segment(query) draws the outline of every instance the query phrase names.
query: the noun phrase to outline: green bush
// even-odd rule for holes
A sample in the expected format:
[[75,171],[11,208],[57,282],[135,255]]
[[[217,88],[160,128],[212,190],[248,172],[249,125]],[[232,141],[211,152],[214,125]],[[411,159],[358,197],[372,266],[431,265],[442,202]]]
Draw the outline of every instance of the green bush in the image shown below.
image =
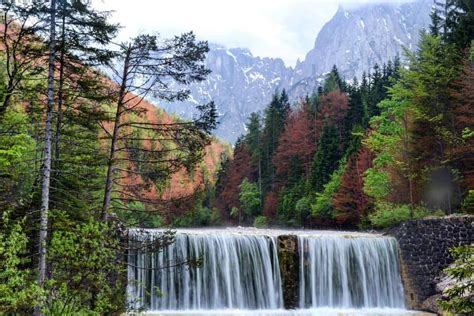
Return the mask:
[[258,186],[256,183],[249,182],[247,178],[245,178],[239,187],[240,189],[239,198],[242,209],[248,217],[260,214],[261,206],[260,194]]
[[469,191],[466,197],[463,202],[462,209],[463,212],[469,214],[473,214],[474,216],[474,190],[469,190]]
[[26,267],[31,263],[28,254],[28,238],[25,232],[25,218],[14,222],[9,218],[10,212],[5,211],[0,222],[0,315],[18,312],[21,314],[28,314],[41,296],[41,291],[37,285],[34,272]]
[[410,205],[402,204],[396,204],[390,203],[382,202],[376,204],[375,211],[371,214],[369,214],[369,219],[373,226],[380,228],[385,228],[395,226],[401,223],[412,219],[419,219],[424,217],[428,215],[429,213],[425,208],[421,207],[416,207],[413,211],[413,218],[411,216],[412,209],[411,211]]
[[255,218],[253,226],[257,228],[264,228],[268,227],[268,221],[267,217],[263,216],[259,216]]
[[48,253],[48,262],[51,269],[51,276],[46,282],[47,299],[45,303],[45,313],[53,315],[76,314],[102,314],[111,313],[124,309],[126,302],[124,289],[126,285],[125,272],[126,266],[120,261],[119,242],[115,234],[116,228],[90,218],[88,222],[76,225],[64,230],[57,230],[53,232]]
[[466,245],[464,246],[455,247],[450,250],[452,255],[455,260],[454,264],[446,269],[445,271],[456,283],[454,286],[446,289],[443,294],[443,300],[439,300],[438,303],[443,310],[453,313],[456,315],[474,315],[474,302],[472,299],[472,293],[474,293],[474,246],[470,245]]

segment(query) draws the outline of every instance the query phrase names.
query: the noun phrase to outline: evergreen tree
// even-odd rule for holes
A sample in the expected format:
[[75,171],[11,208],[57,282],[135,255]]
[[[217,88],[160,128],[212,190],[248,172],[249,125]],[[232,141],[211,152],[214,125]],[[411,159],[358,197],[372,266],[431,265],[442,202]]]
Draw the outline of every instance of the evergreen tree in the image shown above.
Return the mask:
[[444,36],[447,42],[455,45],[462,50],[469,48],[474,37],[474,0],[446,0],[445,32]]
[[247,134],[245,137],[245,142],[247,146],[251,153],[252,158],[251,162],[254,168],[257,172],[258,185],[260,196],[261,201],[263,201],[262,188],[262,153],[261,148],[262,132],[261,121],[260,117],[258,113],[253,112],[250,116],[248,124],[246,125],[247,129]]
[[[121,71],[111,68],[119,88],[115,96],[115,114],[112,131],[108,132],[110,137],[110,144],[102,213],[104,218],[108,217],[113,199],[119,205],[123,202],[141,201],[141,195],[130,193],[140,191],[137,187],[153,185],[153,179],[144,179],[145,183],[138,185],[115,181],[118,171],[131,175],[142,175],[140,164],[152,166],[162,180],[166,180],[169,175],[184,167],[189,168],[202,158],[204,146],[209,142],[208,132],[216,126],[216,111],[213,103],[196,107],[202,114],[196,120],[189,122],[165,123],[144,121],[143,117],[148,111],[141,106],[143,99],[150,95],[169,101],[176,100],[182,101],[188,98],[190,91],[184,88],[173,89],[170,83],[175,82],[181,85],[202,81],[210,71],[202,64],[208,49],[207,42],[197,42],[193,33],[186,33],[169,40],[162,40],[154,35],[140,35],[119,46],[115,63],[122,66]],[[161,140],[159,145],[145,146],[146,142],[154,143],[156,139]],[[128,152],[139,154],[134,156],[123,155]],[[112,192],[118,193],[118,197],[112,198]],[[147,200],[146,202],[153,204],[157,202]],[[118,187],[114,190],[114,181]]]
[[311,175],[311,181],[312,187],[316,192],[320,192],[325,184],[329,181],[331,175],[338,166],[338,162],[341,157],[340,146],[340,134],[337,129],[337,128],[330,124],[326,123],[324,126],[313,163]]
[[275,168],[272,161],[273,156],[277,149],[279,137],[284,130],[286,119],[290,111],[290,106],[287,95],[284,89],[281,94],[275,93],[270,104],[265,111],[264,122],[264,126],[262,134],[262,193],[264,194],[269,191],[270,191],[275,178]]

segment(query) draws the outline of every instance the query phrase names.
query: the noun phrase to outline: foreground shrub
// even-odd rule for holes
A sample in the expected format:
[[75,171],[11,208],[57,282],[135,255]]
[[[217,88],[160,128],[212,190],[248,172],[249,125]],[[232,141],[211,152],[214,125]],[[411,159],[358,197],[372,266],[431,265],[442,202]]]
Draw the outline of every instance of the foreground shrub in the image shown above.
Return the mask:
[[474,302],[473,298],[474,288],[474,245],[466,245],[452,248],[451,253],[455,261],[453,265],[444,270],[456,283],[454,286],[448,288],[443,292],[444,299],[437,302],[442,309],[456,315],[474,315]]
[[412,211],[409,205],[404,204],[382,203],[377,203],[375,210],[372,214],[369,214],[369,219],[372,225],[378,228],[386,228],[390,227],[395,226],[405,221],[413,219],[419,219],[424,217],[428,215],[429,213],[425,208],[421,207],[416,207],[413,211],[413,218],[411,215]]

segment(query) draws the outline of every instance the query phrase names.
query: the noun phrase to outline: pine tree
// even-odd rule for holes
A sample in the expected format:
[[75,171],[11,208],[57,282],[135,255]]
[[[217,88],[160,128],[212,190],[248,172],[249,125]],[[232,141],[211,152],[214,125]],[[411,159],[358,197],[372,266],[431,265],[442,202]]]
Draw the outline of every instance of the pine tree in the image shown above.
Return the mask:
[[337,168],[339,159],[341,158],[340,139],[340,134],[336,127],[330,124],[325,123],[313,163],[311,174],[311,184],[314,191],[319,192],[323,189],[324,184],[328,182],[332,173]]
[[462,50],[469,48],[474,37],[474,1],[470,0],[446,0],[445,32],[444,37],[448,43],[454,44]]
[[[140,176],[144,173],[140,171],[141,166],[153,165],[158,176],[163,180],[181,168],[189,168],[202,158],[204,148],[210,140],[208,134],[216,125],[216,111],[213,103],[196,107],[202,114],[196,120],[188,122],[148,122],[141,119],[148,111],[141,106],[143,99],[150,95],[169,101],[187,99],[190,92],[186,88],[172,89],[171,83],[176,82],[182,86],[203,80],[209,72],[203,63],[208,47],[207,42],[197,42],[193,33],[186,33],[169,40],[162,40],[154,35],[139,35],[129,42],[120,44],[114,64],[122,64],[121,72],[112,68],[117,83],[115,116],[110,134],[110,147],[102,212],[103,218],[107,218],[111,207],[112,193],[116,192],[119,196],[113,199],[118,203],[123,202],[142,201],[137,188],[133,189],[138,183],[115,182],[118,187],[114,192],[114,184],[118,171],[130,175]],[[153,178],[147,178],[140,186],[153,185]],[[131,157],[123,153],[136,153]],[[160,203],[147,200],[146,203]],[[154,142],[160,140],[159,146]],[[150,147],[145,145],[151,143]]]
[[261,148],[262,134],[261,119],[258,113],[253,112],[250,116],[248,124],[246,125],[247,129],[247,134],[245,137],[245,142],[251,153],[252,159],[251,163],[256,171],[257,169],[258,189],[259,187],[260,197],[261,201],[263,201],[262,188],[262,153]]
[[[16,1],[3,1],[0,5],[2,17],[2,27],[0,41],[5,58],[4,62],[6,79],[5,82],[5,90],[0,101],[0,120],[11,105],[12,99],[16,96],[20,98],[31,85],[25,84],[25,78],[31,78],[45,72],[44,62],[40,61],[47,55],[48,47],[42,40],[40,36],[44,34],[44,38],[49,38],[47,25],[48,17],[48,6],[44,4],[36,4],[26,5],[16,4]],[[32,21],[38,21],[33,24]]]
[[277,149],[279,137],[284,130],[285,122],[290,110],[290,105],[288,101],[288,97],[284,89],[281,94],[275,93],[270,104],[265,110],[264,123],[264,127],[262,133],[262,190],[263,194],[270,191],[275,178],[275,168],[272,161],[273,156]]

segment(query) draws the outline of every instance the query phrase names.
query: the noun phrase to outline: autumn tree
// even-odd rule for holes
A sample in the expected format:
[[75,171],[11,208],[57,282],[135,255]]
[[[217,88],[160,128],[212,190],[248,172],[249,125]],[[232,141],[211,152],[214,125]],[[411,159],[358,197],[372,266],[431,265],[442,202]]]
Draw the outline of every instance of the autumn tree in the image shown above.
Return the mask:
[[223,218],[229,218],[229,215],[234,207],[239,213],[241,208],[239,195],[240,191],[240,186],[246,178],[252,181],[252,168],[250,163],[251,159],[251,154],[246,145],[241,142],[237,142],[234,152],[234,157],[227,163],[228,167],[224,169],[224,173],[221,174],[221,178],[218,180],[220,185],[217,189],[220,192],[216,201],[216,205],[221,211]]
[[[281,135],[279,141],[279,146],[273,158],[273,162],[276,168],[277,180],[284,184],[288,178],[306,176],[309,174],[311,163],[313,157],[316,144],[314,129],[314,116],[308,103],[303,103],[299,109],[291,112],[286,121],[285,129]],[[297,163],[301,164],[302,173],[290,172],[298,168]]]
[[341,225],[355,227],[360,223],[361,217],[366,216],[370,202],[368,197],[363,190],[364,172],[372,166],[373,155],[368,149],[364,147],[356,154],[350,157],[343,175],[340,180],[340,185],[332,201],[335,211],[335,218],[337,223]]
[[45,68],[44,58],[47,54],[47,50],[48,46],[38,37],[48,31],[45,23],[47,19],[44,15],[46,7],[42,4],[20,5],[13,1],[4,1],[0,4],[2,19],[2,27],[0,39],[2,47],[2,62],[5,68],[5,91],[0,102],[0,118],[2,118],[12,102],[12,98],[16,96],[22,99],[23,93],[29,86],[25,84],[25,78],[30,78],[38,76],[44,72]]
[[[128,42],[120,44],[112,69],[113,78],[117,83],[117,91],[115,91],[115,115],[112,129],[109,133],[110,139],[110,147],[102,212],[104,219],[110,214],[111,202],[116,201],[115,208],[121,208],[121,203],[126,202],[140,201],[140,196],[134,195],[131,186],[124,190],[127,184],[120,180],[132,175],[139,176],[146,182],[142,184],[132,183],[132,186],[152,185],[150,176],[155,174],[164,181],[171,173],[185,167],[189,168],[202,158],[204,146],[209,142],[208,132],[216,126],[216,111],[213,103],[198,106],[201,116],[190,122],[150,122],[143,120],[147,110],[141,107],[143,99],[149,96],[170,101],[175,100],[181,101],[187,99],[190,92],[186,89],[186,85],[203,80],[210,71],[204,67],[204,59],[208,49],[207,42],[196,41],[193,33],[187,33],[170,39],[164,40],[155,35],[139,35]],[[153,164],[155,170],[153,174],[140,172],[140,167]],[[144,201],[153,204],[159,204],[159,201]],[[171,84],[177,84],[177,89],[172,88]]]

